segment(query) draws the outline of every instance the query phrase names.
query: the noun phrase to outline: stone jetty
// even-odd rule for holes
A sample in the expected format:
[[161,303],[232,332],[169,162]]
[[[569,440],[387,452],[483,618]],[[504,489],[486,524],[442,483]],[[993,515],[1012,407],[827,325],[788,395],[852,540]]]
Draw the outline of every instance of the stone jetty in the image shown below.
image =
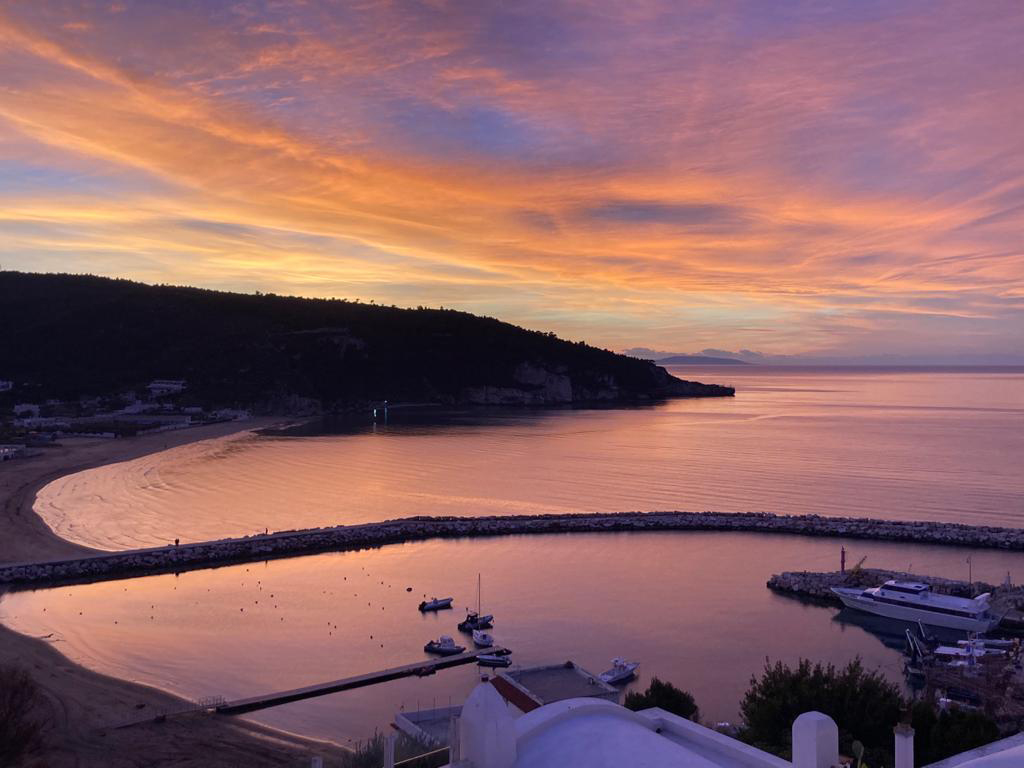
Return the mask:
[[435,538],[458,538],[538,534],[647,531],[731,531],[882,540],[1024,551],[1024,529],[931,522],[906,522],[861,518],[838,518],[813,515],[776,515],[763,513],[668,512],[522,516],[452,517],[415,517],[367,524],[280,532],[265,535],[91,555],[69,560],[0,565],[0,584],[35,586],[59,583],[103,580],[165,572],[177,572],[226,564],[255,561],[321,552],[350,550]]

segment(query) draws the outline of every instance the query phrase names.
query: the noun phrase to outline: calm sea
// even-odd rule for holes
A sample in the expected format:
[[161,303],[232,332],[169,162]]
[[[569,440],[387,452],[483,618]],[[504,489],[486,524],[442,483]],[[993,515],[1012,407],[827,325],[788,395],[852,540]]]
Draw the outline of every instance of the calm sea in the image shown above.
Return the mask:
[[[392,411],[388,421],[322,436],[226,439],[175,449],[156,456],[75,475],[45,488],[39,508],[62,535],[106,548],[421,514],[470,515],[546,511],[681,509],[754,510],[1023,524],[1024,372],[730,369],[676,371],[683,376],[736,385],[735,399],[672,402],[642,409],[434,413]],[[636,533],[435,541],[3,596],[0,619],[21,632],[52,638],[66,655],[97,670],[163,687],[188,697],[246,696],[416,661],[426,640],[454,630],[482,574],[484,608],[496,615],[495,635],[523,665],[572,659],[598,673],[618,654],[641,661],[640,686],[655,674],[693,691],[707,720],[736,719],[741,694],[766,657],[793,662],[802,656],[842,664],[855,655],[900,681],[899,632],[832,609],[770,594],[764,583],[774,571],[837,568],[841,544],[870,565],[964,578],[971,555],[975,578],[1024,580],[1024,554],[922,546],[728,533]],[[256,717],[277,727],[345,742],[386,726],[396,710],[459,703],[478,677],[473,667],[271,709]],[[426,617],[415,609],[420,598],[455,596],[457,610]]]
[[737,386],[735,398],[672,401],[648,408],[592,410],[518,410],[452,413],[393,409],[387,422],[315,437],[242,437],[205,442],[60,479],[42,490],[36,509],[61,536],[92,546],[113,549],[243,535],[258,531],[362,522],[415,515],[474,515],[592,511],[667,510],[760,511],[986,523],[1015,526],[1024,524],[1024,370],[962,371],[723,368],[675,370],[676,375]]

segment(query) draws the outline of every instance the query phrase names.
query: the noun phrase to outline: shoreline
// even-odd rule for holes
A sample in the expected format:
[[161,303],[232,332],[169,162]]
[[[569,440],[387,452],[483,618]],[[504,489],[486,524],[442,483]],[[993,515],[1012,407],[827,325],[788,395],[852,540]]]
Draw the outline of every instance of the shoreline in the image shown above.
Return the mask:
[[[117,729],[117,724],[179,709],[189,702],[161,689],[97,673],[66,658],[46,640],[19,634],[0,623],[0,664],[16,663],[30,670],[45,695],[49,723],[44,738],[48,766],[194,765],[194,755],[204,754],[203,766],[259,766],[308,764],[310,756],[323,755],[327,764],[337,764],[348,751],[343,747],[238,719],[195,715]],[[728,531],[917,542],[941,546],[987,546],[949,535],[958,531],[983,531],[994,537],[988,547],[1012,550],[1024,549],[1024,530],[958,524],[742,513],[631,513],[461,518],[417,518],[232,539],[155,550],[172,551],[175,559],[159,569],[127,575],[206,568],[235,563],[438,538],[466,537],[465,525],[476,529],[467,536],[489,536],[610,531]],[[90,561],[133,554],[93,549],[61,539],[33,510],[37,490],[59,477],[188,444],[248,432],[264,434],[286,420],[269,418],[212,425],[118,440],[73,439],[58,447],[44,449],[38,456],[0,464],[0,574],[16,563],[44,559],[58,561],[79,558]],[[378,530],[376,536],[357,535],[353,541],[301,545],[279,554],[266,549],[267,540],[352,534],[367,528]],[[186,549],[211,545],[244,546],[244,558],[188,563],[178,558]],[[13,588],[0,578],[0,596]],[[932,529],[931,537],[920,536],[926,526]],[[402,539],[403,525],[414,534]],[[27,587],[47,586],[40,581]]]
[[10,562],[78,556],[104,552],[60,538],[33,510],[39,489],[62,477],[86,470],[131,460],[172,448],[209,439],[262,430],[284,423],[278,418],[258,418],[243,422],[225,422],[135,437],[110,439],[70,438],[55,446],[41,448],[36,455],[0,463],[0,565]]
[[[320,754],[328,765],[337,765],[349,751],[337,745],[291,734],[239,718],[212,717],[201,714],[120,728],[115,726],[130,720],[183,708],[187,700],[153,687],[97,673],[71,661],[44,639],[23,635],[0,623],[0,664],[18,665],[30,672],[42,695],[43,751],[29,756],[48,766],[86,768],[199,765],[216,768],[308,765],[311,757]],[[0,563],[33,558],[76,557],[100,552],[59,538],[32,509],[37,491],[49,482],[69,474],[138,457],[193,442],[263,429],[282,423],[283,419],[264,418],[202,426],[138,437],[115,439],[69,439],[59,446],[43,448],[38,455],[0,464]]]

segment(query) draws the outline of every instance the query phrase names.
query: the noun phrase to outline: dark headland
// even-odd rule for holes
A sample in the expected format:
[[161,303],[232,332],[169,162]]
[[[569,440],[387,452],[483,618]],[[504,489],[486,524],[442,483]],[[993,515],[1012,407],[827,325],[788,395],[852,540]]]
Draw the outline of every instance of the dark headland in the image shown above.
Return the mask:
[[548,405],[643,403],[674,397],[733,396],[733,388],[680,380],[653,362],[559,339],[554,334],[528,330],[498,320],[447,309],[403,309],[337,299],[312,299],[263,294],[251,295],[65,274],[31,274],[7,271],[0,273],[0,358],[4,363],[4,377],[34,389],[39,398],[105,396],[158,379],[186,380],[187,396],[194,404],[249,408],[259,413],[300,414],[345,410],[380,401],[470,405]]

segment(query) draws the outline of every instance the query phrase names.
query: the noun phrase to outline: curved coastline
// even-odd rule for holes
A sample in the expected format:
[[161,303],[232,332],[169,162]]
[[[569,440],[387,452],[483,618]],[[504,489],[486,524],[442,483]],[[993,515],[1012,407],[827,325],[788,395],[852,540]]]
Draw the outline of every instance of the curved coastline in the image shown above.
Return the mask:
[[[233,562],[297,556],[314,552],[364,548],[424,539],[595,531],[735,531],[854,538],[1024,550],[1024,529],[939,523],[905,523],[859,518],[832,518],[815,515],[779,516],[761,513],[741,514],[663,512],[489,517],[485,518],[411,518],[363,525],[290,532],[159,549],[169,554],[141,564],[143,570],[109,577],[204,568]],[[32,669],[51,709],[48,757],[54,765],[109,765],[110,749],[115,747],[119,755],[148,759],[152,765],[171,764],[190,750],[202,749],[210,765],[289,765],[301,758],[343,749],[249,723],[197,717],[160,725],[151,723],[118,730],[114,725],[152,713],[180,709],[184,701],[158,689],[96,673],[69,661],[45,640],[26,636],[0,625],[0,663],[19,663]],[[70,441],[68,446],[46,450],[42,456],[6,464],[0,471],[0,573],[25,566],[14,563],[102,562],[109,557],[139,556],[139,552],[103,552],[71,543],[57,536],[34,511],[35,493],[44,485],[66,474],[138,457],[187,443],[260,429],[256,421],[243,424],[225,424],[116,441]],[[23,582],[29,589],[63,581],[93,580],[92,576],[71,578],[49,574],[40,581]],[[207,559],[201,548],[214,546],[216,560]],[[193,547],[197,558],[186,563],[181,556]],[[0,585],[0,593],[14,585]]]
[[[209,718],[202,715],[119,728],[122,723],[181,709],[189,703],[178,697],[153,687],[97,673],[71,661],[44,639],[21,634],[0,623],[0,664],[18,665],[30,671],[43,695],[44,735],[43,757],[47,765],[83,768],[140,765],[180,765],[185,755],[203,755],[204,765],[220,768],[232,766],[291,766],[318,754],[337,763],[346,750],[339,746],[287,733],[240,719]],[[243,423],[225,423],[120,440],[75,439],[40,451],[36,456],[0,464],[0,563],[38,559],[79,557],[98,552],[58,537],[33,510],[36,493],[47,483],[74,472],[131,459],[187,443],[259,429],[280,423],[280,419],[256,419]]]

